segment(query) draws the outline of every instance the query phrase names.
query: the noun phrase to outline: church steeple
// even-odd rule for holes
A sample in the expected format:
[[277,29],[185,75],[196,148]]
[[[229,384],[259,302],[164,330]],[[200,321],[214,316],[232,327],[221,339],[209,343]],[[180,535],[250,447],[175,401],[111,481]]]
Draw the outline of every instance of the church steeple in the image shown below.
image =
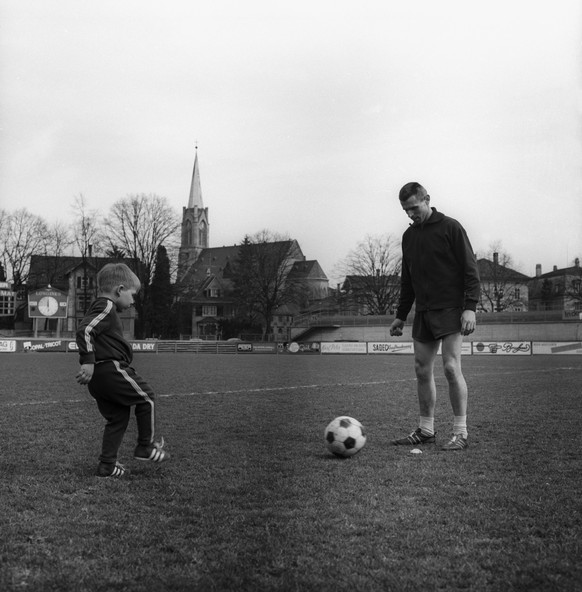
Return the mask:
[[181,244],[179,252],[179,261],[178,280],[182,279],[188,270],[198,259],[202,250],[209,247],[209,225],[208,208],[204,208],[202,197],[197,149],[196,147],[195,159],[188,202],[188,206],[183,208],[182,228],[181,237]]
[[201,192],[200,175],[198,161],[197,147],[196,149],[195,158],[192,178],[189,198],[188,207],[189,209],[194,207],[203,208],[202,191]]

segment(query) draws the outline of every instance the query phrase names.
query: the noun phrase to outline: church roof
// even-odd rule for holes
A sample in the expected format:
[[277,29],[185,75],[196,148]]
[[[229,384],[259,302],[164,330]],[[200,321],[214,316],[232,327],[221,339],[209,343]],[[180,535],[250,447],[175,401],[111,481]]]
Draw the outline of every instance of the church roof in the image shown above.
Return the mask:
[[233,262],[238,258],[239,246],[235,246],[210,248],[203,249],[195,263],[191,265],[181,282],[184,284],[198,284],[206,278],[211,275],[222,277],[225,269],[229,263]]

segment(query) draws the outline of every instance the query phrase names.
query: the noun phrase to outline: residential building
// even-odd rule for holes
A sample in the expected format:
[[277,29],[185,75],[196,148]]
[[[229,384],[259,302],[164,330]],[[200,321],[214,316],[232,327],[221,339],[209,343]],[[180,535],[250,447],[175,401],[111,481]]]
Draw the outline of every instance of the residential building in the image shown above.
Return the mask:
[[[67,302],[67,317],[62,319],[48,318],[43,320],[42,331],[55,332],[59,329],[61,334],[66,333],[73,334],[86,312],[91,302],[97,294],[97,285],[96,278],[98,271],[106,264],[121,260],[107,257],[87,257],[31,255],[30,269],[26,286],[28,292],[49,286],[68,295]],[[131,340],[135,334],[135,323],[136,315],[135,308],[131,308],[120,313],[125,337]],[[32,330],[32,323],[28,316],[26,300],[22,300],[17,311],[15,328],[22,330]],[[136,261],[124,258],[123,262],[136,270]]]
[[563,311],[565,317],[579,318],[582,311],[582,269],[580,265],[580,260],[576,258],[573,266],[560,269],[554,265],[552,272],[542,273],[542,266],[537,264],[535,277],[530,280],[529,292],[530,310],[535,311]]
[[478,312],[499,312],[503,311],[516,312],[524,312],[528,310],[529,290],[529,283],[530,277],[513,269],[499,261],[499,253],[493,253],[493,261],[482,257],[477,262],[481,283],[480,298],[477,309]]

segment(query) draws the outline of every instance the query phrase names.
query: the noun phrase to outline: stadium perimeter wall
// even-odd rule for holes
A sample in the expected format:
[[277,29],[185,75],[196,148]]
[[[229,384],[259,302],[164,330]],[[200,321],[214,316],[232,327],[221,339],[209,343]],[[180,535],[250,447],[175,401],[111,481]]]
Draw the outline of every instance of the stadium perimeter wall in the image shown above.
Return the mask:
[[[413,354],[413,342],[405,336],[398,341],[381,339],[370,341],[342,340],[278,343],[228,342],[156,341],[131,341],[133,351],[139,354],[178,353],[203,354],[236,354],[240,355],[257,354],[306,355],[344,354],[367,355],[390,354]],[[462,348],[462,355],[525,355],[548,354],[575,354],[582,355],[582,340],[556,341],[504,340],[484,339],[472,341],[464,340]],[[52,352],[77,353],[77,343],[69,339],[38,339],[0,339],[0,353],[33,354],[40,352]]]

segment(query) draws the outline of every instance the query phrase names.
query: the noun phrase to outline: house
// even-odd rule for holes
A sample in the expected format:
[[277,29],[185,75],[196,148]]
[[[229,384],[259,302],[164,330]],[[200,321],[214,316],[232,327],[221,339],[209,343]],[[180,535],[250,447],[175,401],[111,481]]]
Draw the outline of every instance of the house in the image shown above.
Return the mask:
[[529,276],[514,270],[500,262],[498,253],[493,253],[493,261],[483,258],[477,260],[481,284],[480,297],[477,309],[478,312],[499,312],[504,311],[519,312],[528,310]]
[[[66,318],[48,318],[43,320],[42,331],[57,332],[57,323],[61,332],[75,333],[78,325],[84,316],[91,302],[97,294],[97,286],[96,277],[98,272],[105,264],[120,261],[119,259],[104,257],[47,256],[43,255],[31,255],[30,268],[26,287],[28,292],[49,286],[68,295],[67,302],[67,313]],[[125,337],[129,339],[134,338],[136,313],[133,307],[120,313]],[[32,330],[32,321],[28,317],[26,301],[21,301],[16,318],[16,328]],[[134,260],[122,260],[135,269],[136,265]]]
[[541,264],[536,265],[536,276],[530,280],[529,287],[530,311],[562,311],[566,317],[579,317],[582,312],[582,269],[580,265],[580,260],[576,258],[573,266],[559,269],[555,265],[552,271],[543,274]]

